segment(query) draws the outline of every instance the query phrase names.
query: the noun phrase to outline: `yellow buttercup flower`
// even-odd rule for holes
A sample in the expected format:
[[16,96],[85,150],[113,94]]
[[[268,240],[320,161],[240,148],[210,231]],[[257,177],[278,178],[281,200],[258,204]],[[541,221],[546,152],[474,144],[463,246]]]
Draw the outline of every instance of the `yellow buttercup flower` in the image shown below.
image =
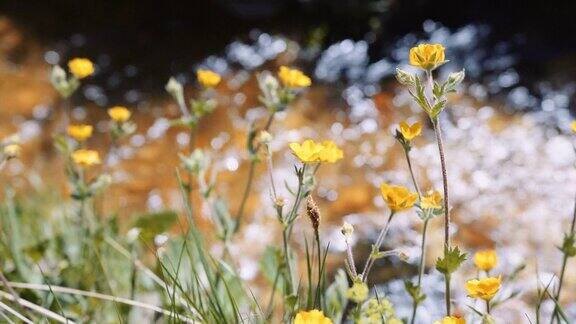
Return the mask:
[[501,277],[489,277],[487,278],[470,280],[466,282],[465,287],[468,293],[469,297],[476,298],[480,298],[486,300],[491,300],[499,290],[501,286]]
[[93,150],[84,149],[80,149],[75,151],[72,153],[72,159],[76,164],[81,166],[83,167],[87,167],[99,164],[101,163],[100,157],[98,152]]
[[305,163],[316,162],[320,162],[320,152],[325,148],[321,144],[317,143],[312,140],[308,139],[303,142],[302,144],[298,143],[290,143],[289,146],[292,151],[296,156],[301,161]]
[[307,87],[311,85],[311,79],[299,70],[295,69],[291,69],[285,66],[281,66],[279,69],[278,75],[283,85],[289,88],[298,88]]
[[381,185],[381,193],[385,201],[390,209],[394,212],[405,210],[411,208],[415,203],[418,197],[418,194],[412,192],[405,187],[401,186],[392,186],[385,183]]
[[343,152],[334,142],[327,140],[321,143],[322,147],[323,147],[319,154],[319,158],[321,162],[324,162],[333,163],[343,158]]
[[94,73],[94,66],[92,62],[88,59],[84,58],[74,58],[68,62],[68,66],[72,74],[78,79],[82,79],[91,75]]
[[570,125],[571,130],[576,133],[576,120],[574,121],[572,121]]
[[197,69],[197,79],[199,83],[203,86],[207,88],[211,88],[216,86],[220,83],[221,79],[221,76],[217,73],[210,70],[203,69],[199,69],[198,71]]
[[399,126],[399,130],[402,135],[405,139],[409,141],[420,135],[422,130],[422,126],[420,122],[416,122],[410,126],[407,122],[403,121],[402,121]]
[[485,271],[489,271],[495,267],[497,265],[498,259],[497,255],[495,250],[491,249],[490,250],[478,251],[474,256],[474,263],[476,266],[478,268]]
[[332,320],[324,315],[322,311],[316,310],[309,311],[301,311],[295,316],[294,320],[294,324],[333,324]]
[[14,158],[19,156],[21,151],[21,146],[18,144],[9,144],[3,147],[3,154],[8,158]]
[[121,123],[125,122],[130,119],[131,115],[131,112],[126,107],[120,106],[116,106],[109,109],[108,110],[108,114],[112,120],[117,121],[115,122]]
[[93,130],[93,126],[89,125],[82,124],[80,125],[70,125],[67,129],[67,131],[68,135],[74,139],[79,142],[82,142],[86,140],[90,137],[92,136]]
[[434,324],[466,324],[466,322],[464,318],[455,316],[446,316],[440,321],[435,321]]
[[440,44],[421,44],[417,46],[410,49],[409,59],[411,65],[421,68],[425,70],[432,70],[437,67],[445,63],[445,51],[444,47]]
[[437,191],[433,190],[430,190],[424,197],[423,195],[420,205],[422,209],[438,209],[442,208],[442,202],[443,198],[441,194]]

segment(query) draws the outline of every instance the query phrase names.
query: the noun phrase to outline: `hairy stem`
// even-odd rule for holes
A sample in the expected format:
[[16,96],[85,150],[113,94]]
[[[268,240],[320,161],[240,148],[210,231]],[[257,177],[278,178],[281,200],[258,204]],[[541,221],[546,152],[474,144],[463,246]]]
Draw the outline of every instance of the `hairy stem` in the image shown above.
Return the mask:
[[[450,237],[450,226],[449,201],[448,185],[447,172],[446,162],[442,137],[440,121],[438,118],[433,118],[432,123],[435,131],[439,152],[442,171],[443,186],[444,218],[444,249],[445,253],[449,250],[451,246]],[[450,283],[450,275],[445,275],[446,285],[445,283],[446,291],[446,306],[447,316],[451,316],[450,294],[451,296]]]

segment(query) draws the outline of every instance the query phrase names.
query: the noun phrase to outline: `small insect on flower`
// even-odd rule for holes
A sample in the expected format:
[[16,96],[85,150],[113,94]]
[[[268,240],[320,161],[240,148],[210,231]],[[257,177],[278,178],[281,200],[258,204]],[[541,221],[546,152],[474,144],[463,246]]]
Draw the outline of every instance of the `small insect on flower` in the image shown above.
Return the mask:
[[68,66],[71,73],[78,79],[82,79],[91,75],[94,73],[94,65],[89,59],[83,58],[74,58],[68,62]]
[[123,123],[129,120],[131,116],[132,113],[126,107],[120,106],[115,106],[107,110],[108,114],[112,120],[118,123]]
[[434,190],[429,190],[426,195],[422,197],[422,201],[421,201],[420,205],[422,209],[438,209],[442,208],[442,196],[439,192]]
[[9,144],[3,147],[3,155],[4,153],[6,159],[10,159],[15,158],[19,156],[21,151],[21,146],[18,144]]
[[491,249],[487,250],[485,250],[476,252],[474,256],[474,263],[476,267],[480,269],[485,271],[489,271],[495,267],[497,265],[498,259],[497,255],[495,250]]
[[298,88],[309,87],[311,84],[311,79],[299,70],[295,69],[291,69],[285,66],[281,66],[278,71],[278,75],[282,83],[285,87],[292,88]]
[[570,127],[573,133],[574,131],[576,134],[576,119],[574,122],[573,120],[570,124]]
[[198,69],[196,75],[197,73],[197,79],[200,84],[204,87],[207,88],[212,88],[216,86],[220,83],[221,79],[221,76],[217,73],[210,70],[202,69]]
[[301,311],[295,316],[293,324],[333,324],[332,320],[324,315],[322,311],[316,309],[309,311]]
[[341,228],[341,232],[344,236],[346,240],[350,240],[351,239],[354,232],[354,229],[353,225],[347,222],[344,222]]
[[442,319],[443,320],[437,321],[435,321],[434,324],[466,324],[466,322],[464,318],[455,316],[447,316]]
[[410,126],[407,122],[403,121],[399,124],[399,130],[403,137],[408,141],[410,141],[421,134],[422,129],[422,125],[420,122],[416,122]]
[[81,125],[70,125],[67,129],[67,134],[74,139],[79,142],[83,142],[85,141],[92,136],[93,130],[93,126],[84,124],[79,124]]
[[421,44],[410,49],[409,60],[411,65],[430,71],[445,63],[445,51],[444,47],[440,44]]
[[487,278],[470,280],[466,282],[465,287],[468,293],[468,296],[474,298],[478,298],[486,300],[491,300],[499,290],[501,286],[501,277],[489,277]]
[[75,151],[72,154],[72,159],[74,163],[82,167],[88,167],[102,163],[98,152],[93,150],[84,149],[80,149]]
[[382,196],[390,209],[394,212],[396,212],[412,208],[418,198],[417,194],[412,192],[405,187],[401,186],[392,186],[385,183],[381,185],[381,192]]

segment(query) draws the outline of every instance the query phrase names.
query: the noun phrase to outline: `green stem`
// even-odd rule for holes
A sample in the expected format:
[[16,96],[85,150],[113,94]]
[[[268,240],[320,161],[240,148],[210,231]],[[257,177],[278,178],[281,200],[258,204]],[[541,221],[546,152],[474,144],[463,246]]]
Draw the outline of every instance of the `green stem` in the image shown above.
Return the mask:
[[[560,302],[560,297],[562,289],[564,277],[568,259],[570,256],[564,252],[563,257],[561,269],[559,279],[559,285],[554,297],[556,301]],[[574,235],[576,227],[576,198],[575,202],[573,215],[570,228],[570,235]],[[550,323],[553,323],[556,318],[559,322],[559,308],[557,304],[554,309],[552,317]]]
[[444,275],[445,279],[445,298],[446,310],[447,316],[451,316],[451,289],[450,285],[451,283],[451,278],[450,274],[446,274]]
[[290,254],[289,246],[288,241],[288,227],[285,226],[283,230],[283,245],[284,255],[286,267],[287,274],[286,275],[286,279],[288,283],[288,290],[286,295],[291,295],[294,290],[293,288],[292,279],[292,273],[289,254]]
[[[234,231],[235,233],[239,231],[242,221],[247,200],[250,194],[251,189],[254,176],[255,172],[255,168],[257,161],[257,156],[251,156],[248,178],[244,191],[240,205],[239,209],[235,217],[236,221]],[[263,130],[267,132],[270,128],[274,119],[275,113],[276,112],[272,112],[269,116]],[[258,143],[253,151],[257,154],[260,147],[260,143]]]
[[314,304],[315,308],[319,308],[320,306],[321,289],[323,276],[322,273],[322,253],[320,239],[318,230],[315,230],[315,237],[317,249],[318,277],[318,281],[316,289],[315,303]]
[[234,232],[238,232],[240,228],[244,214],[245,207],[250,193],[254,177],[256,164],[257,162],[256,158],[252,158],[249,168],[248,178],[239,208],[235,218],[236,222]]
[[486,310],[487,314],[490,314],[491,309],[490,308],[490,300],[486,300]]
[[[424,273],[425,263],[425,251],[427,232],[428,224],[430,219],[426,219],[424,222],[422,238],[421,245],[421,256],[419,264],[419,272],[418,276],[417,285],[419,292],[421,292],[421,284]],[[411,320],[411,324],[415,323],[416,313],[417,315],[417,309],[420,303],[415,301],[414,300]]]
[[375,252],[379,251],[381,246],[388,231],[392,220],[395,214],[392,210],[384,227],[381,231],[373,247],[369,257],[365,265],[364,269],[362,273],[362,281],[366,282],[370,271],[375,261],[374,251]]
[[415,177],[415,173],[414,173],[410,157],[409,156],[409,151],[406,149],[404,149],[404,151],[405,155],[412,181],[419,198],[421,198],[421,191]]

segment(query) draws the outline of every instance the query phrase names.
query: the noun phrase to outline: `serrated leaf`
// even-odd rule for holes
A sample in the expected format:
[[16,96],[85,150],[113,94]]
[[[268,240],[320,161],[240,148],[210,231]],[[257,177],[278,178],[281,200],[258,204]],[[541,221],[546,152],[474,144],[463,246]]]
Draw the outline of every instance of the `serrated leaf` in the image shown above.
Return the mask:
[[461,252],[457,246],[451,248],[445,249],[443,257],[437,259],[436,264],[436,269],[443,274],[448,275],[456,271],[460,266],[466,259],[467,254]]

